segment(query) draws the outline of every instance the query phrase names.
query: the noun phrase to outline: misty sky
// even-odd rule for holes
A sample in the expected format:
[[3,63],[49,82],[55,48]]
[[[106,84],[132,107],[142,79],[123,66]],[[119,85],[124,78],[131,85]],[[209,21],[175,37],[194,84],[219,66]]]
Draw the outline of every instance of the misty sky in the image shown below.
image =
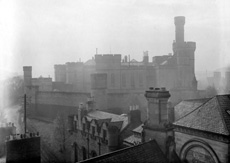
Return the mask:
[[33,66],[33,76],[54,76],[53,64],[62,64],[66,62],[75,62],[80,59],[85,62],[93,57],[97,48],[99,53],[107,54],[110,53],[128,55],[140,61],[144,51],[148,50],[150,57],[158,55],[165,55],[172,52],[172,43],[175,37],[174,16],[186,16],[185,33],[185,41],[195,41],[198,45],[195,53],[196,65],[196,71],[205,71],[227,66],[230,62],[230,3],[226,0],[167,0],[0,0],[0,55],[1,57],[0,72],[16,72],[22,75],[22,66],[27,65]]

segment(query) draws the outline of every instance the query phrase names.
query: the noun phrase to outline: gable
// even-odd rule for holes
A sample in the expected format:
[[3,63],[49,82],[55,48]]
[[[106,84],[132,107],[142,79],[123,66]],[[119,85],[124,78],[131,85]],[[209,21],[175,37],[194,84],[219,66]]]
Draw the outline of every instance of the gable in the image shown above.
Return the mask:
[[[174,125],[179,126],[181,126],[196,129],[224,135],[229,135],[229,131],[226,126],[225,121],[223,118],[222,111],[223,110],[222,106],[219,105],[219,102],[217,97],[214,97],[199,107],[180,119],[174,123]],[[230,116],[226,119],[230,120]],[[224,100],[228,100],[229,101],[230,100],[226,99]]]

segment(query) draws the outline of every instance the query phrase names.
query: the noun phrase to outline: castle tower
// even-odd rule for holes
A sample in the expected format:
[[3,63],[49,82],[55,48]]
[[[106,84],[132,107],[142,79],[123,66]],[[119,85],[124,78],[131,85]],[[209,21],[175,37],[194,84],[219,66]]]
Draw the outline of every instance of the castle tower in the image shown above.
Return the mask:
[[171,123],[169,123],[168,112],[167,104],[170,96],[169,91],[168,91],[164,88],[151,88],[145,92],[145,96],[148,102],[147,117],[147,121],[144,125],[144,141],[146,142],[150,140],[155,139],[158,143],[164,153],[168,156],[169,154],[170,145],[172,144],[171,142],[173,139],[173,129]]
[[25,66],[23,67],[24,77],[24,93],[28,93],[28,87],[32,86],[32,66]]
[[62,82],[66,83],[66,65],[54,65],[55,75],[55,82]]
[[194,70],[195,72],[195,59],[194,55],[196,47],[196,43],[191,41],[187,42],[184,41],[184,33],[185,17],[183,16],[178,16],[174,18],[175,30],[175,40],[173,43],[173,48],[174,56],[176,57],[177,65],[177,79],[176,88],[180,89],[193,90],[197,90],[197,86],[194,83],[198,82],[196,80]]
[[185,17],[183,16],[178,16],[174,18],[175,30],[175,39],[177,40],[175,40],[177,44],[181,44],[184,43],[184,33]]
[[95,74],[91,74],[91,97],[94,97],[94,100],[96,105],[95,106],[94,105],[95,109],[104,110],[108,109],[107,102],[107,74],[105,73],[93,73]]

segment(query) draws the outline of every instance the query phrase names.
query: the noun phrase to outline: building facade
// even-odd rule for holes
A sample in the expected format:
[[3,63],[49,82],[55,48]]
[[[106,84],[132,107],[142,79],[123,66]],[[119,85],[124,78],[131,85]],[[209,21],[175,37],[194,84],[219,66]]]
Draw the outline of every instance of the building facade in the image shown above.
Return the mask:
[[[174,124],[175,132],[175,136],[176,152],[180,158],[184,161],[191,162],[220,163],[225,163],[229,162],[229,153],[230,149],[229,142],[229,128],[230,112],[229,108],[230,104],[230,95],[219,95],[212,98],[199,101],[199,105],[197,100],[193,101],[197,104],[195,108],[194,102],[187,105],[187,109],[183,111],[183,107],[177,106],[176,112],[180,113],[176,115],[181,115]],[[184,105],[181,103],[177,105]],[[187,112],[185,114],[182,112]],[[189,112],[186,111],[189,110]]]

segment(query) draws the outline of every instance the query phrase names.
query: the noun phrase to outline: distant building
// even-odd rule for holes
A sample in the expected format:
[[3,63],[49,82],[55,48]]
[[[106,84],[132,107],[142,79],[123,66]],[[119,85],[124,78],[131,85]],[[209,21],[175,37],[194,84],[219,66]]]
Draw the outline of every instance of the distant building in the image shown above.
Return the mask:
[[181,160],[185,160],[190,163],[194,162],[217,163],[226,163],[230,161],[229,149],[230,135],[230,95],[218,95],[212,98],[198,101],[196,100],[188,102],[185,101],[178,104],[175,108],[175,114],[178,115],[175,123],[174,121],[175,133],[176,152],[181,159]]
[[120,149],[126,146],[123,142],[124,139],[132,135],[132,130],[136,128],[141,125],[141,119],[140,110],[136,109],[136,107],[133,107],[129,115],[124,114],[122,115],[118,115],[97,110],[93,106],[92,101],[88,101],[86,107],[81,105],[78,110],[78,114],[76,115],[69,116],[69,131],[72,135],[74,142],[72,142],[73,146],[73,157],[75,161],[78,161],[87,159],[107,153]]
[[[184,33],[185,17],[179,16],[174,18],[176,32],[175,33],[175,40],[172,45],[173,52],[168,55],[158,56],[153,57],[151,62],[148,52],[144,50],[143,59],[140,63],[134,59],[130,60],[130,57],[126,56],[122,58],[121,54],[103,54],[105,55],[96,54],[95,57],[85,63],[81,62],[68,62],[62,65],[55,65],[55,82],[50,78],[38,77],[40,78],[32,78],[32,67],[28,66],[23,67],[24,73],[25,88],[27,95],[31,97],[31,110],[38,116],[49,116],[49,118],[54,118],[59,109],[65,108],[70,113],[76,113],[75,108],[81,101],[86,101],[87,97],[93,96],[95,99],[97,109],[104,110],[117,114],[128,113],[128,109],[130,105],[138,105],[142,113],[142,120],[145,120],[147,115],[146,111],[147,103],[144,96],[144,92],[150,87],[165,87],[169,90],[171,95],[170,100],[171,104],[174,105],[184,99],[200,98],[201,92],[197,90],[197,82],[194,71],[196,42],[184,42]],[[68,101],[65,99],[72,99]]]

